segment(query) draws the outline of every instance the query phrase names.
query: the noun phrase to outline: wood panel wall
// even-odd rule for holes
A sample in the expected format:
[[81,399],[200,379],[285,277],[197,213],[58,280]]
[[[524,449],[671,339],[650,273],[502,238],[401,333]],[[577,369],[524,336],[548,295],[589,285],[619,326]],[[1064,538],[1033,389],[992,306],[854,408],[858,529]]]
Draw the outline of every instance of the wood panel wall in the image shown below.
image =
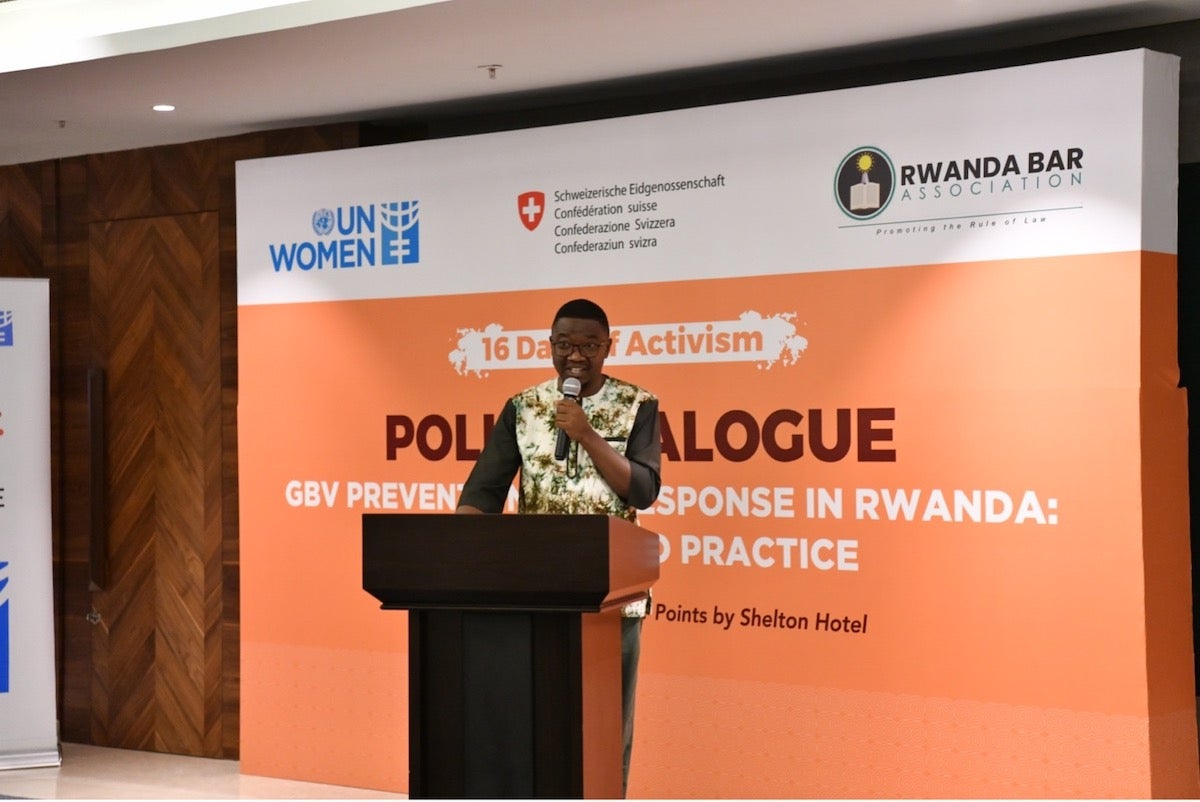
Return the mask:
[[[51,288],[52,457],[56,647],[61,738],[66,741],[210,757],[238,756],[239,667],[235,161],[359,146],[358,125],[344,124],[0,167],[0,277],[49,277]],[[89,429],[88,374],[98,369],[104,377],[102,438],[92,441]]]

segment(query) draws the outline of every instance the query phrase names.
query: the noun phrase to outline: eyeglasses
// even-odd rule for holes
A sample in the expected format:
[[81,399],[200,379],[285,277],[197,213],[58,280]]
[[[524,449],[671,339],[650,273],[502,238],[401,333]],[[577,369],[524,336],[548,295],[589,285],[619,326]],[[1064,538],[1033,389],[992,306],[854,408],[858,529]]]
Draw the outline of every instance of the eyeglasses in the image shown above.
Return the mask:
[[573,343],[565,339],[550,340],[555,355],[562,357],[570,356],[573,351],[578,350],[581,355],[586,358],[592,358],[598,355],[602,349],[609,345],[609,340],[580,343]]

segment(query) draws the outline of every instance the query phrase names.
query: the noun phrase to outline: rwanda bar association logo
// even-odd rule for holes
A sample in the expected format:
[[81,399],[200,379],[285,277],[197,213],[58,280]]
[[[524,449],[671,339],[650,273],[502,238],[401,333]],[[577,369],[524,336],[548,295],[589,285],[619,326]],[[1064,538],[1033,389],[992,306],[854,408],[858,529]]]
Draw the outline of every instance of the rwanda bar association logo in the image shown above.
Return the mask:
[[891,161],[883,151],[872,147],[863,147],[851,151],[839,164],[835,177],[835,194],[839,205],[843,212],[852,218],[862,220],[870,219],[882,213],[892,199],[895,182],[895,176]]
[[316,237],[287,242],[272,243],[268,246],[271,265],[276,273],[284,273],[412,265],[420,262],[420,235],[419,200],[409,200],[318,209],[311,214],[311,229]]

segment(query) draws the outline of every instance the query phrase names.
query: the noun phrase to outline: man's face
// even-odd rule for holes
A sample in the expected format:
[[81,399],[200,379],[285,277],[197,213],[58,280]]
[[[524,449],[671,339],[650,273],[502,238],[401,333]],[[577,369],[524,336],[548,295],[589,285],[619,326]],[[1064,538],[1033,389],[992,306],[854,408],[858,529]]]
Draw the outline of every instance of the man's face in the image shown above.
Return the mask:
[[610,343],[608,332],[602,324],[594,320],[574,318],[561,318],[553,324],[550,336],[553,364],[560,379],[560,387],[563,379],[573,377],[579,380],[582,386],[582,395],[586,396],[597,392],[603,384],[603,363],[608,354]]

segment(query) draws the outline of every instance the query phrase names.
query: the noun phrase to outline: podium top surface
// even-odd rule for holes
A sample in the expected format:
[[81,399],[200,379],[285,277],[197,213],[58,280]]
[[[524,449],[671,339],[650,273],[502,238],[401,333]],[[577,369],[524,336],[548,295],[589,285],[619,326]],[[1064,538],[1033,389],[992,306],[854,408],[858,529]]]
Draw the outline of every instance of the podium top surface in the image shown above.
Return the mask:
[[604,515],[545,515],[382,513],[362,515],[363,588],[389,609],[478,609],[599,612],[643,596],[659,576],[659,536],[624,520]]

